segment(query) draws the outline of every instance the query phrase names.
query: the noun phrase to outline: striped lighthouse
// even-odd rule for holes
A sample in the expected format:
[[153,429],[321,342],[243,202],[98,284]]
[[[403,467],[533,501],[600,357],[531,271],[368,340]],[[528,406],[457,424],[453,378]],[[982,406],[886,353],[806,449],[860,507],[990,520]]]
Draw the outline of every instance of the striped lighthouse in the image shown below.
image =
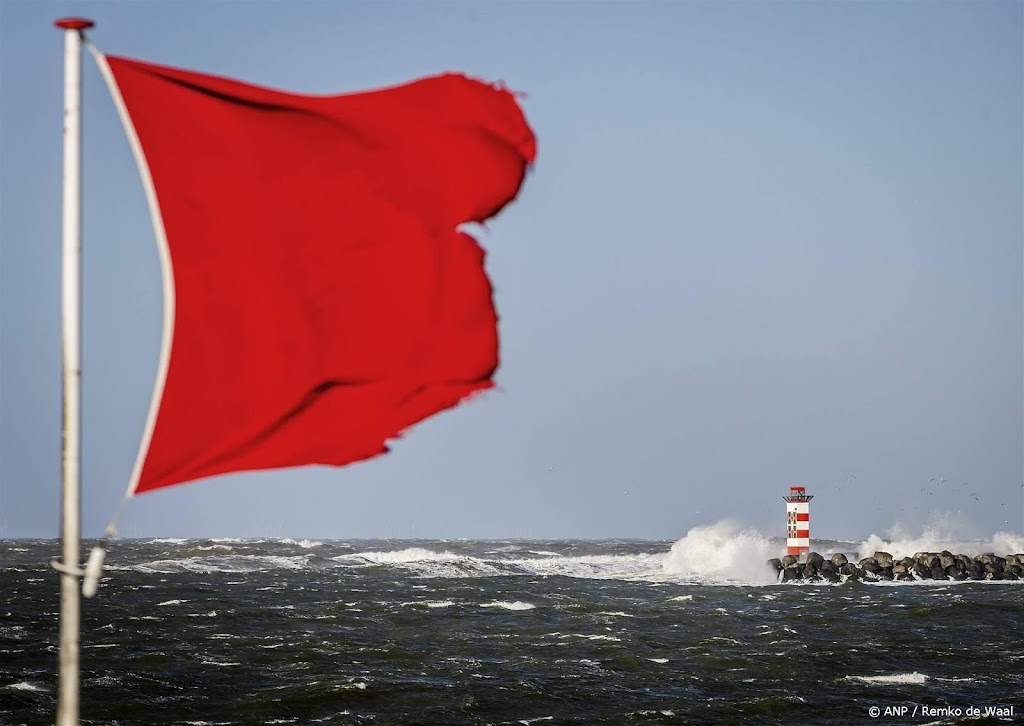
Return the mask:
[[787,503],[787,554],[800,556],[810,552],[809,527],[809,502],[813,495],[806,495],[805,487],[799,486],[791,486],[788,495],[783,497]]

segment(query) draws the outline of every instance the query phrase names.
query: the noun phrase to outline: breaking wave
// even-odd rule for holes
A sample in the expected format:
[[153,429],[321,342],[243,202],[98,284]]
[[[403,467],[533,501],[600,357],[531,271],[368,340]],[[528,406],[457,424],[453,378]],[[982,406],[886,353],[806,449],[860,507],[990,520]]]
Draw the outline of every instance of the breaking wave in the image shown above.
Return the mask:
[[764,584],[776,582],[775,574],[769,570],[765,564],[774,554],[774,547],[768,538],[753,529],[742,529],[738,523],[730,520],[724,520],[711,525],[695,527],[673,545],[664,563],[665,572],[675,575],[692,576],[702,580],[722,580]]
[[957,554],[972,556],[984,553],[991,553],[1002,556],[1024,552],[1024,536],[1013,533],[998,531],[987,539],[967,539],[955,536],[946,522],[938,522],[923,528],[919,533],[910,532],[898,523],[888,532],[887,539],[873,533],[858,546],[858,553],[860,558],[871,556],[875,551],[885,551],[897,558],[909,557],[918,552],[940,552],[944,550]]
[[846,679],[865,683],[876,684],[902,684],[923,685],[929,678],[929,676],[916,672],[887,675],[865,676],[854,675],[846,676]]
[[308,556],[291,557],[248,555],[227,555],[229,556],[192,557],[156,560],[126,567],[115,565],[109,565],[105,568],[112,571],[129,570],[144,573],[170,574],[184,572],[207,574],[216,572],[231,573],[248,573],[261,571],[286,569],[293,570],[303,569],[308,563]]

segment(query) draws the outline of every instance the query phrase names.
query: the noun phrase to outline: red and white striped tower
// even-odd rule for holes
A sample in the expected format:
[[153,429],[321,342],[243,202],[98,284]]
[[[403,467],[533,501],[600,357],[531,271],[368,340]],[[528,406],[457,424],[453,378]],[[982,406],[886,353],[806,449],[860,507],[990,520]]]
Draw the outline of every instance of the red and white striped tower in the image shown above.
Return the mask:
[[810,552],[809,525],[809,502],[813,495],[807,495],[804,486],[791,486],[789,495],[784,496],[787,506],[787,554],[799,556]]

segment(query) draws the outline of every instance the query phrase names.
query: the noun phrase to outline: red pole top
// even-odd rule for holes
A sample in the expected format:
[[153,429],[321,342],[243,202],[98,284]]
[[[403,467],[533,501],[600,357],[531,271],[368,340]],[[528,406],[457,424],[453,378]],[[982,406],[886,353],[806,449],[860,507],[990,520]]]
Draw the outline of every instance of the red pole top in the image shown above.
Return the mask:
[[79,30],[79,31],[90,28],[94,26],[94,22],[88,19],[75,17],[57,19],[54,23],[55,27],[66,30]]

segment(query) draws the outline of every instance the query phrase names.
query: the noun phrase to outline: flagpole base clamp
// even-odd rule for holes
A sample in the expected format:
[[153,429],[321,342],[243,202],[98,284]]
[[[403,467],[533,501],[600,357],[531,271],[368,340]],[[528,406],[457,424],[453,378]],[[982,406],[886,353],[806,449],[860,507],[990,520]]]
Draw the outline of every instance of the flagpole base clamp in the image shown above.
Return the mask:
[[85,573],[83,569],[79,567],[73,567],[65,565],[63,562],[55,559],[51,559],[49,564],[53,569],[62,574],[78,577],[82,577]]
[[82,578],[82,593],[84,598],[92,598],[96,594],[101,576],[106,552],[105,543],[95,546],[92,550],[84,568],[73,566],[69,566],[58,560],[52,559],[49,564],[53,569],[62,574]]

